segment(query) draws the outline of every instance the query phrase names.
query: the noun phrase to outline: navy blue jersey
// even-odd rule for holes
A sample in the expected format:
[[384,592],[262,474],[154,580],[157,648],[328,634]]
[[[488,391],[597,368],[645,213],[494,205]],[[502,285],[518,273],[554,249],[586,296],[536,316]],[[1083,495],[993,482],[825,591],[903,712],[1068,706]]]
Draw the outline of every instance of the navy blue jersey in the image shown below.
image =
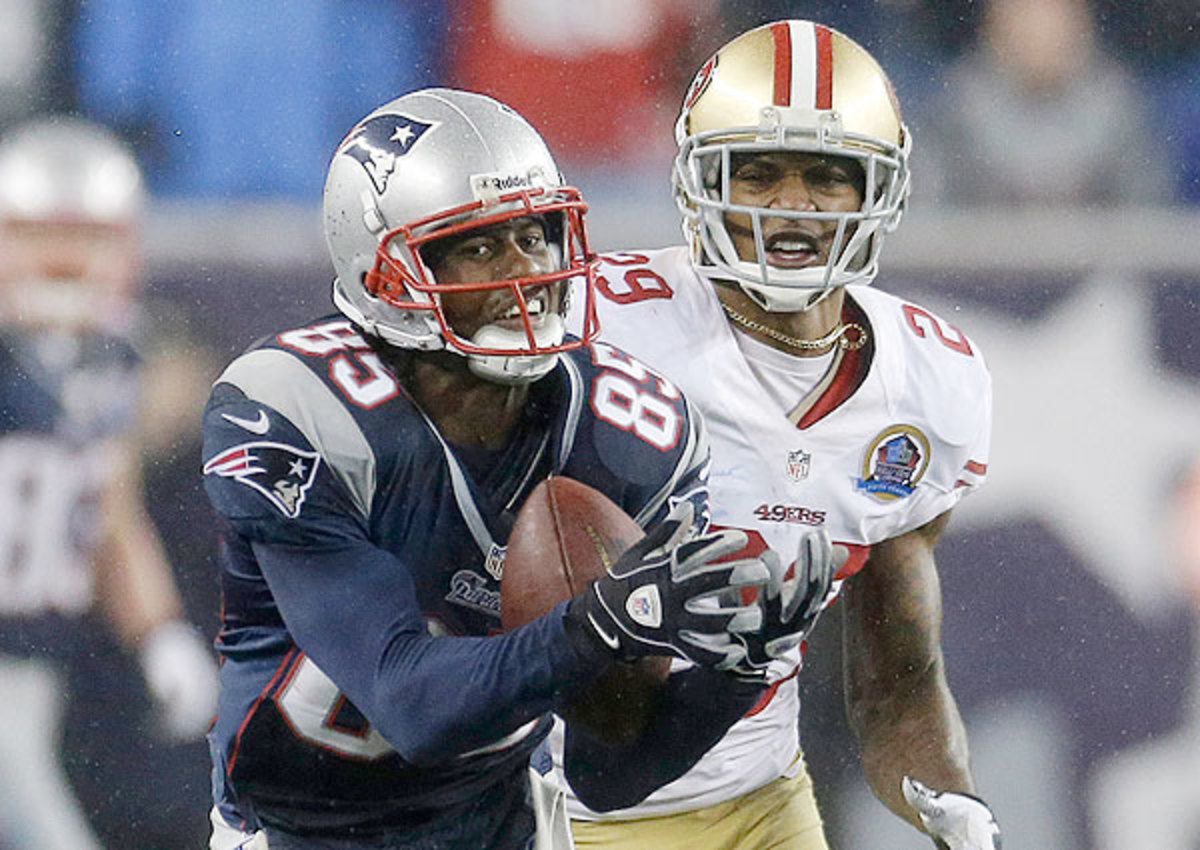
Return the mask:
[[62,658],[74,651],[79,632],[70,623],[90,610],[94,601],[93,551],[99,536],[99,500],[112,475],[111,441],[123,439],[131,426],[136,397],[138,360],[128,340],[109,336],[31,335],[8,329],[0,330],[0,654]]
[[222,542],[223,623],[217,646],[223,657],[221,706],[212,738],[216,800],[230,823],[264,823],[303,833],[403,828],[470,799],[485,799],[491,787],[523,774],[531,751],[547,734],[553,694],[594,667],[570,649],[562,625],[564,606],[520,629],[500,635],[500,584],[508,535],[520,506],[535,484],[552,473],[575,478],[600,490],[644,525],[665,514],[672,499],[691,498],[705,517],[707,448],[701,427],[673,386],[621,352],[601,344],[562,355],[554,371],[531,386],[528,404],[507,446],[493,453],[452,447],[410,398],[376,351],[344,319],[330,317],[271,338],[235,360],[216,383],[204,419],[205,490],[228,528]]

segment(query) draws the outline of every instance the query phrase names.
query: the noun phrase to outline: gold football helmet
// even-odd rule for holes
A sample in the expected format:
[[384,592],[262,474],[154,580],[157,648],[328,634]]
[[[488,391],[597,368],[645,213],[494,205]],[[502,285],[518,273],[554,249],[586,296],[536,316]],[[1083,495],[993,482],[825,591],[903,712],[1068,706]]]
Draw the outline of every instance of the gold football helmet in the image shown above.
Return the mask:
[[[675,129],[679,148],[673,171],[673,188],[696,269],[709,279],[735,282],[767,311],[795,311],[809,308],[836,286],[870,283],[876,275],[882,238],[898,225],[909,188],[908,158],[911,142],[892,87],[882,68],[863,47],[831,28],[803,20],[783,20],[747,31],[718,50],[700,69],[689,88]],[[862,207],[850,213],[736,205],[730,198],[731,159],[735,154],[792,151],[852,158],[862,166],[865,177]],[[763,234],[765,217],[838,223],[827,264],[815,267],[784,269],[768,265]],[[726,214],[749,216],[757,249],[757,262],[740,259],[727,229]]]

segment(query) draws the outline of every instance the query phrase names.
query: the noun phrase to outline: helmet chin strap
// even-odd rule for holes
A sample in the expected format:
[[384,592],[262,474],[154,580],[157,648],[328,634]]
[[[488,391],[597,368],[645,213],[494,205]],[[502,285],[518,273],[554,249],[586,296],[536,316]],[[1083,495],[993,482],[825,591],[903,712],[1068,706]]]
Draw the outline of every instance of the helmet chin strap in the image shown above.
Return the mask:
[[878,222],[860,222],[854,234],[835,243],[833,250],[843,259],[804,269],[780,269],[772,267],[765,273],[759,263],[741,259],[725,227],[711,210],[706,210],[695,224],[700,231],[700,247],[708,261],[697,268],[701,274],[711,279],[723,278],[734,282],[754,301],[767,312],[802,312],[812,308],[836,289],[851,283],[869,283],[874,276],[871,272],[850,269],[858,254],[869,249],[870,239],[878,228]]
[[[804,312],[829,296],[838,285],[834,284],[825,285],[820,288],[810,288],[798,286],[788,288],[778,285],[762,284],[755,280],[748,280],[749,274],[735,281],[745,294],[767,312]],[[811,269],[813,279],[824,283],[825,265],[817,269]],[[757,271],[758,265],[742,262],[738,264],[745,269]]]
[[[497,355],[467,354],[468,366],[471,373],[482,379],[501,384],[515,385],[533,383],[548,374],[557,363],[558,353],[528,355]],[[529,346],[525,333],[490,324],[482,327],[472,337],[471,342],[477,346],[498,349],[517,349]],[[539,347],[551,347],[561,343],[565,334],[565,323],[560,315],[552,314],[544,317],[540,325],[534,329],[534,340]]]
[[434,351],[447,348],[441,336],[435,320],[429,315],[410,322],[405,326],[394,326],[366,315],[347,294],[339,278],[333,280],[332,299],[337,309],[353,323],[370,335],[378,337],[387,343],[398,348],[426,351]]

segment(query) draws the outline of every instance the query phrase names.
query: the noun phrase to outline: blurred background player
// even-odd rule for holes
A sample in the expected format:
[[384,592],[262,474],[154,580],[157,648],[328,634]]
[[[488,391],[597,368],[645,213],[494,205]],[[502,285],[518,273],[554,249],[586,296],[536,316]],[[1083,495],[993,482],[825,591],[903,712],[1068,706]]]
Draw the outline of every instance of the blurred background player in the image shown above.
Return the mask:
[[[204,418],[206,492],[223,519],[221,707],[211,738],[214,763],[213,849],[234,848],[261,830],[272,848],[530,848],[536,833],[529,762],[548,732],[555,702],[610,670],[614,661],[676,655],[698,662],[691,674],[673,677],[635,748],[641,758],[605,759],[605,741],[568,733],[566,764],[586,798],[603,803],[633,787],[647,792],[685,770],[765,689],[756,661],[781,641],[799,642],[832,581],[831,546],[816,540],[790,582],[762,551],[723,561],[747,541],[740,531],[705,533],[708,447],[700,424],[676,389],[619,351],[564,334],[566,280],[593,272],[580,193],[565,184],[540,135],[512,109],[486,96],[438,87],[403,95],[368,114],[342,139],[329,166],[324,205],[326,237],[333,264],[336,313],[273,335],[232,362],[216,383]],[[602,490],[649,533],[579,595],[515,630],[500,634],[500,579],[514,518],[534,486],[551,474],[573,478]],[[736,589],[767,586],[777,604],[762,610],[742,601]],[[730,588],[734,602],[725,608],[703,602]]]
[[0,845],[18,848],[89,848],[99,846],[65,778],[58,752],[66,667],[88,647],[84,621],[95,608],[103,614],[121,644],[137,654],[146,687],[159,711],[156,731],[170,742],[202,737],[215,711],[216,673],[214,656],[183,618],[181,602],[159,538],[144,509],[138,442],[139,359],[131,341],[139,266],[139,220],[143,198],[140,172],[129,152],[106,131],[74,118],[43,119],[18,127],[0,142],[0,693]]
[[[929,311],[872,288],[883,238],[898,225],[909,188],[909,136],[888,78],[869,53],[841,33],[810,21],[783,20],[749,30],[718,50],[696,74],[679,116],[673,182],[689,245],[657,250],[616,252],[603,258],[597,283],[601,337],[651,364],[684,390],[705,415],[713,445],[711,488],[714,526],[744,529],[755,550],[791,551],[802,530],[820,526],[852,553],[838,575],[844,624],[847,713],[862,749],[862,766],[875,793],[891,810],[953,850],[991,850],[999,844],[991,811],[974,797],[965,731],[945,677],[940,641],[941,599],[933,551],[955,503],[985,480],[990,432],[991,386],[981,354],[968,338]],[[572,804],[576,841],[581,848],[825,848],[827,844],[797,738],[799,649],[773,670],[774,688],[689,773],[627,810],[602,815]]]

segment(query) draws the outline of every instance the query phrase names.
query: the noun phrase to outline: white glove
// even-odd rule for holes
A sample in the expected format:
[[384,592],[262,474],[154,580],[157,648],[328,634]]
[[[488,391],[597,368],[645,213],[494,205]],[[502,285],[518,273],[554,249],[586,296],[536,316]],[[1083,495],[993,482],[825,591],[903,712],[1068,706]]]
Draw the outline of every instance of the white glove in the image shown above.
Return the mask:
[[812,630],[826,602],[834,576],[847,559],[850,551],[844,546],[832,544],[825,529],[814,529],[802,535],[794,563],[786,566],[774,551],[768,549],[759,557],[771,573],[770,581],[758,597],[758,604],[762,612],[762,627],[757,633],[733,635],[745,648],[744,657],[731,666],[716,669],[729,669],[741,679],[763,681],[771,661],[784,657],[799,646]]
[[162,733],[167,740],[180,742],[200,738],[206,733],[216,711],[218,688],[217,668],[211,651],[191,627],[179,621],[171,621],[156,628],[144,641],[140,650],[140,662],[147,689],[159,710]]
[[210,811],[210,822],[212,829],[208,845],[209,850],[269,850],[267,837],[265,831],[260,830],[253,833],[246,832],[227,824],[215,805]]
[[907,776],[902,781],[902,790],[906,800],[918,813],[921,821],[929,835],[951,850],[1001,850],[1001,838],[993,813],[982,800],[967,794],[932,790],[920,782]]

